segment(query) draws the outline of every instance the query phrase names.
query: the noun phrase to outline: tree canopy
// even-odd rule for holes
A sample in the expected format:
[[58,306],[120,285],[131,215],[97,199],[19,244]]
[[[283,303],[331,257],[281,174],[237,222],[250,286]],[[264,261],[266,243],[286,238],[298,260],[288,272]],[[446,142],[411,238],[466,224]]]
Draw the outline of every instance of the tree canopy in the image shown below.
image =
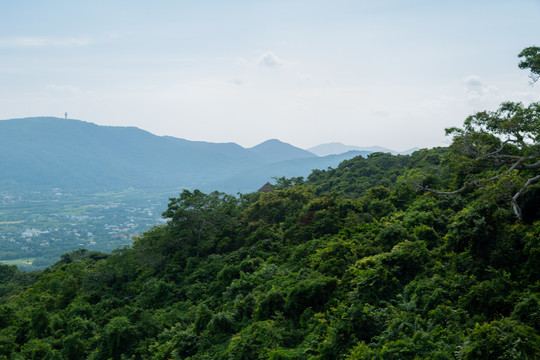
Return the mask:
[[534,46],[526,48],[520,52],[519,57],[524,59],[517,65],[522,69],[529,69],[531,73],[530,76],[531,80],[531,84],[534,84],[540,77],[540,47]]
[[[482,111],[470,116],[465,120],[462,128],[452,128],[446,129],[446,135],[454,135],[448,159],[453,171],[459,176],[453,186],[459,185],[457,189],[446,191],[435,190],[423,184],[419,185],[421,189],[439,194],[450,195],[456,194],[473,188],[488,187],[494,190],[499,198],[504,198],[511,204],[514,214],[520,220],[524,219],[520,201],[523,193],[540,180],[540,102],[535,102],[526,106],[519,102],[503,102],[496,111]],[[540,75],[539,61],[540,57],[539,48],[532,47],[524,50],[519,56],[526,58],[518,65],[522,68],[530,68],[533,74]]]

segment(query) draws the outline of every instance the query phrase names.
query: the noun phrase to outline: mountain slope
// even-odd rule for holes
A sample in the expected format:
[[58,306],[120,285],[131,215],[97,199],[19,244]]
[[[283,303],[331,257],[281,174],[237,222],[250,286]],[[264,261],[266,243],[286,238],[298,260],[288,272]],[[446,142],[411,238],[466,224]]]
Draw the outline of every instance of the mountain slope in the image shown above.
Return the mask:
[[450,153],[447,149],[422,150],[410,156],[378,154],[350,159],[331,170],[314,172],[303,185],[283,185],[270,192],[236,196],[187,190],[171,200],[164,214],[170,221],[139,236],[132,246],[107,254],[81,249],[63,255],[60,261],[42,272],[20,273],[15,267],[0,265],[0,340],[0,357],[7,359],[216,359],[220,360],[243,359],[536,359],[540,349],[538,278],[540,217],[534,217],[531,224],[517,222],[508,206],[503,208],[491,191],[459,193],[450,198],[416,191],[404,180],[404,175],[421,172],[439,177],[443,185],[454,182],[458,176],[440,161]]
[[2,182],[27,186],[32,185],[41,185],[67,187],[74,185],[100,185],[104,187],[131,186],[143,186],[153,184],[172,185],[180,179],[189,184],[197,181],[198,177],[213,174],[217,176],[228,174],[234,166],[250,166],[261,160],[236,144],[207,144],[179,139],[158,137],[140,129],[129,127],[106,127],[80,121],[51,118],[29,118],[0,122],[0,165],[4,170],[1,176]]
[[[319,169],[323,170],[336,167],[340,162],[359,156],[366,157],[370,152],[350,151],[345,153],[337,155],[330,155],[322,157],[314,157],[288,160],[266,165],[240,172],[232,177],[220,182],[223,190],[227,192],[234,192],[236,188],[243,192],[249,192],[255,190],[252,184],[258,184],[261,186],[273,178],[288,177],[306,177],[315,169]],[[219,184],[209,184],[209,189],[214,185],[220,185]]]
[[[121,127],[101,126],[83,121],[46,117],[5,120],[0,122],[0,185],[13,189],[25,189],[53,187],[91,191],[107,189],[121,189],[129,187],[144,188],[199,188],[207,190],[228,188],[234,191],[250,191],[258,187],[260,182],[250,183],[243,181],[243,188],[222,181],[245,172],[275,163],[297,159],[317,159],[316,155],[277,140],[270,140],[249,149],[233,143],[213,143],[188,140],[166,136],[161,137],[134,127]],[[276,171],[272,176],[285,176],[273,165]],[[337,166],[337,161],[328,166]],[[205,184],[216,186],[211,189]],[[306,166],[299,165],[303,170]]]
[[270,139],[260,144],[248,149],[253,153],[259,156],[267,161],[267,162],[272,163],[296,159],[307,158],[311,158],[316,157],[316,155],[308,151],[298,148],[286,143],[280,141],[276,139]]

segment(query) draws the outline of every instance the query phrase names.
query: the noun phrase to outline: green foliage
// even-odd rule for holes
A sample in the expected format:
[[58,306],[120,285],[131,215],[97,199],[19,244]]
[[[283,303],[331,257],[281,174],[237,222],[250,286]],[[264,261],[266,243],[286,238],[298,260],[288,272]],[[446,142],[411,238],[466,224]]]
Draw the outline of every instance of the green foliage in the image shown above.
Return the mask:
[[440,194],[451,195],[476,189],[481,188],[477,193],[488,203],[499,203],[503,201],[511,205],[513,213],[519,220],[523,220],[524,216],[522,209],[523,203],[522,195],[540,180],[539,168],[540,170],[540,103],[531,103],[526,107],[521,103],[505,102],[500,105],[498,110],[491,112],[485,111],[476,113],[465,120],[463,128],[454,128],[446,129],[447,134],[454,134],[447,162],[456,176],[453,186],[460,189],[446,192],[434,190],[424,184],[420,184],[418,188]]
[[498,359],[518,359],[529,360],[536,359],[540,351],[540,336],[534,332],[532,328],[513,321],[507,318],[483,324],[477,324],[468,335],[457,353],[458,359],[477,359],[481,360]]
[[25,343],[21,350],[21,354],[25,359],[38,360],[52,360],[56,358],[55,353],[50,343],[44,340],[34,338]]
[[529,69],[531,73],[530,78],[531,76],[531,83],[536,82],[540,76],[540,47],[532,46],[533,47],[528,47],[521,51],[518,56],[524,59],[517,65],[522,69]]
[[174,237],[175,241],[168,250],[177,251],[179,247],[184,253],[191,255],[205,253],[211,251],[215,248],[219,235],[227,234],[228,227],[231,226],[231,218],[234,218],[237,208],[238,201],[235,197],[221,193],[215,192],[207,195],[197,190],[192,191],[184,190],[178,198],[171,198],[168,208],[163,214],[164,217],[170,219],[170,224],[168,228],[171,233],[169,236]]
[[309,307],[316,311],[320,311],[330,298],[337,286],[337,279],[333,278],[320,278],[316,279],[304,280],[297,283],[288,294],[285,305],[287,312],[293,316],[299,316],[303,311]]
[[113,318],[104,326],[100,341],[100,353],[98,358],[107,359],[111,358],[114,359],[120,359],[122,354],[125,354],[130,352],[136,343],[138,336],[136,329],[128,318],[124,316],[118,316]]
[[540,329],[540,299],[538,294],[524,294],[522,299],[516,304],[514,309],[512,313],[512,317],[517,320],[523,323],[532,327],[538,332]]
[[[446,198],[415,192],[404,179],[416,169],[445,176],[440,183],[452,183],[459,174],[433,168],[443,166],[440,148],[411,157],[393,157],[382,154],[348,161],[347,167],[316,174],[315,179],[269,192],[236,198],[225,194],[185,191],[171,201],[165,214],[168,224],[150,229],[134,242],[133,248],[120,249],[108,255],[81,250],[65,254],[59,262],[41,274],[25,274],[8,265],[0,268],[5,301],[0,307],[0,356],[33,358],[156,359],[210,358],[223,359],[334,359],[338,358],[395,359],[450,359],[456,354],[463,358],[473,358],[479,352],[501,356],[527,356],[535,351],[539,308],[537,293],[540,223],[517,223],[499,211],[499,204],[488,197],[466,194]],[[365,185],[355,183],[343,194],[347,170],[356,168],[373,171]],[[485,340],[484,334],[498,333],[510,344]],[[382,174],[393,174],[393,182],[376,185]]]

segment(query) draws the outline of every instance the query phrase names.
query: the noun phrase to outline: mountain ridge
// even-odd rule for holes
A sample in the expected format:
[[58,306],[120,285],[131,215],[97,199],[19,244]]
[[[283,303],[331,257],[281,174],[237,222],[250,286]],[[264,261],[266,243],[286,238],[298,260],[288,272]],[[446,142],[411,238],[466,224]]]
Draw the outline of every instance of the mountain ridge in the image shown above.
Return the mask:
[[291,160],[299,158],[307,158],[316,157],[317,155],[303,149],[301,149],[292,145],[281,141],[277,139],[269,139],[255,146],[247,149],[260,156],[266,160],[270,162],[275,162]]
[[361,151],[377,152],[390,153],[394,155],[400,154],[401,155],[409,155],[416,151],[420,149],[417,147],[411,148],[400,152],[394,150],[379,146],[366,146],[346,145],[342,143],[338,142],[331,142],[318,145],[307,149],[309,151],[319,156],[323,156],[340,154],[345,153],[352,150]]
[[[242,181],[242,186],[223,180],[237,178],[237,174],[262,171],[260,169],[271,165],[272,170],[262,172],[272,177],[284,177],[283,168],[288,168],[287,176],[298,176],[309,173],[312,169],[338,165],[338,160],[330,161],[305,150],[275,139],[268,140],[251,148],[245,148],[235,143],[215,143],[189,140],[168,136],[159,136],[136,127],[104,126],[82,120],[66,119],[51,117],[33,117],[28,118],[0,120],[0,167],[5,170],[0,174],[0,185],[11,188],[55,187],[97,190],[129,187],[146,188],[191,188],[200,187],[206,190],[215,189],[205,188],[206,184],[233,191],[253,191],[261,184]],[[298,175],[291,174],[288,161],[302,159],[297,163]]]

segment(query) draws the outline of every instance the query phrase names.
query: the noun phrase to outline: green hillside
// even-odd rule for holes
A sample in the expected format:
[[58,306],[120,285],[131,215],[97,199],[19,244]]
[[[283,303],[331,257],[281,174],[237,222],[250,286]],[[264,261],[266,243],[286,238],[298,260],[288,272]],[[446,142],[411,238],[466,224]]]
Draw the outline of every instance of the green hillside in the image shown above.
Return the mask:
[[315,171],[307,178],[279,179],[273,191],[237,196],[186,190],[171,200],[164,214],[168,224],[152,228],[128,247],[106,254],[81,250],[65,254],[59,262],[42,272],[20,273],[14,266],[0,265],[0,358],[11,359],[396,359],[538,359],[540,345],[540,104],[503,103],[497,111],[476,113],[466,120],[462,128],[448,129],[453,138],[450,147],[421,150],[409,155],[373,154],[344,161],[335,169]]
[[[251,194],[238,198],[219,193],[184,192],[172,200],[165,214],[169,224],[154,228],[135,241],[132,248],[118,250],[109,255],[81,250],[64,255],[61,262],[41,273],[21,273],[10,266],[2,266],[2,322],[0,354],[14,359],[18,353],[24,358],[159,359],[314,359],[417,359],[494,359],[498,358],[531,359],[539,352],[540,301],[539,294],[540,214],[526,212],[527,222],[517,222],[509,202],[495,196],[489,186],[454,195],[437,195],[411,188],[420,171],[433,183],[448,184],[458,181],[446,164],[456,155],[450,148],[419,151],[412,156],[373,155],[344,162],[335,170],[314,172],[304,184],[290,186],[281,178],[279,189],[269,193]],[[540,192],[539,188],[532,185],[530,193],[522,199],[523,210]]]

